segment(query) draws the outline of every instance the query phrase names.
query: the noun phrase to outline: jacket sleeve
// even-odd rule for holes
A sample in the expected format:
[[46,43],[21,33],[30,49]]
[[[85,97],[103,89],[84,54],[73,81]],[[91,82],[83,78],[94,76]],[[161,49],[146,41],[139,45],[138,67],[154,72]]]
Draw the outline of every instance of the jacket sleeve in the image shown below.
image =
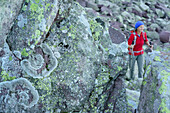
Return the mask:
[[131,45],[134,39],[134,34],[131,34],[128,40],[128,45]]
[[147,42],[148,41],[146,31],[144,34],[145,38],[145,42]]

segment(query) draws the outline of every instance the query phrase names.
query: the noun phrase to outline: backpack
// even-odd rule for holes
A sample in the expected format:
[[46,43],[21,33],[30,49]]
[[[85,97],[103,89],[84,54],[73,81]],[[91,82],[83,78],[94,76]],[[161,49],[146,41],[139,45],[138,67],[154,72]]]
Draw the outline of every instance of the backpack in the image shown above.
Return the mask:
[[[136,38],[137,38],[135,30],[131,30],[129,34],[129,37],[130,37],[131,34],[135,34],[133,35],[135,36],[133,42],[132,40],[132,45],[136,45]],[[145,39],[144,33],[146,32],[143,32],[143,37],[144,41]],[[129,39],[129,38],[128,38],[128,39]]]

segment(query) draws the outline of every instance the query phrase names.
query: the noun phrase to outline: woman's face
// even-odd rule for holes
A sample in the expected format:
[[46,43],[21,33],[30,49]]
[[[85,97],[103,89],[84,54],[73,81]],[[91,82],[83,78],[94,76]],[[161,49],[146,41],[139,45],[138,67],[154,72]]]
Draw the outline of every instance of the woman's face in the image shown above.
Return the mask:
[[142,25],[138,27],[137,30],[137,31],[142,32],[143,32],[144,28],[144,25]]

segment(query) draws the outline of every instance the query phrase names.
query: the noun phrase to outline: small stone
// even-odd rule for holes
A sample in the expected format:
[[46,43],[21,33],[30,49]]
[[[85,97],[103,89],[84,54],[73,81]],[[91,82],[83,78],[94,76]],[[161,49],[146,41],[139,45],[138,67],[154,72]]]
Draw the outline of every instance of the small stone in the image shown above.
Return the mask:
[[140,4],[140,8],[144,11],[145,11],[149,10],[149,6],[145,5],[145,3],[141,1]]

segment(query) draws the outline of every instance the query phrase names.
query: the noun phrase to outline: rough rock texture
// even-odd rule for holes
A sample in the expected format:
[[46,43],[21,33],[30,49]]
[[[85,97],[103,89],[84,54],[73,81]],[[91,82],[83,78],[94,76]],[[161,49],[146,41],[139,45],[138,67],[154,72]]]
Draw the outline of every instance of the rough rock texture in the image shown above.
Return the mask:
[[38,92],[35,89],[27,79],[23,78],[19,78],[12,81],[8,81],[2,82],[0,84],[0,112],[11,112],[9,113],[16,112],[22,112],[24,108],[30,108],[34,106],[38,102],[39,98]]
[[110,27],[109,30],[110,35],[113,43],[119,44],[125,41],[125,37],[120,31],[115,29],[115,28]]
[[140,92],[133,90],[126,89],[127,98],[128,104],[128,111],[134,113],[138,106],[139,102]]
[[170,74],[169,61],[170,61],[169,57],[170,51],[169,53],[170,48],[168,48],[168,52],[166,51],[162,51],[161,53],[156,51],[154,51],[148,56],[147,56],[148,58],[146,62],[146,69],[145,76],[144,80],[142,84],[140,100],[139,102],[138,109],[139,113],[151,112],[156,113],[160,112],[161,113],[169,113],[170,111]]
[[48,76],[57,66],[58,62],[52,51],[46,44],[42,44],[41,46],[36,48],[36,51],[40,53],[38,54],[34,54],[30,55],[29,60],[25,59],[21,61],[21,65],[24,71],[26,71],[28,75],[32,76],[34,78],[42,78]]
[[[155,36],[152,40],[157,40],[160,33],[164,30],[169,28],[169,11],[168,0],[159,0],[156,2],[152,0],[137,1],[133,0],[124,0],[120,1],[116,0],[77,0],[80,4],[72,0],[24,0],[23,3],[15,1],[9,3],[19,4],[21,5],[10,5],[18,8],[14,14],[16,16],[11,18],[5,16],[1,16],[1,28],[6,21],[5,18],[7,18],[9,27],[7,26],[8,31],[3,31],[3,33],[8,33],[7,38],[8,39],[0,37],[4,41],[0,47],[0,82],[9,81],[8,84],[12,82],[14,86],[18,83],[11,80],[17,81],[20,78],[26,78],[32,83],[30,88],[38,90],[39,99],[29,107],[28,107],[33,97],[28,98],[29,92],[27,88],[19,87],[19,91],[12,90],[9,95],[12,97],[16,93],[16,98],[21,100],[13,104],[6,104],[7,100],[3,99],[3,97],[8,96],[7,93],[0,92],[1,96],[3,94],[1,110],[3,113],[6,109],[10,112],[41,113],[79,112],[88,113],[102,112],[107,113],[120,113],[129,111],[133,112],[136,110],[139,100],[139,88],[140,84],[134,83],[136,87],[130,86],[135,89],[127,90],[124,78],[128,68],[127,42],[124,34],[125,32],[127,36],[130,29],[134,28],[134,25],[137,20],[143,20],[150,36],[149,38]],[[162,103],[160,105],[160,110],[167,110],[162,106],[165,104],[164,97],[168,100],[169,95],[162,92],[162,97],[157,99],[154,106],[157,108],[157,101]],[[166,55],[164,56],[167,60],[166,48],[169,46],[166,42],[165,52],[161,53]],[[138,106],[142,106],[143,101],[142,100]],[[17,95],[22,94],[22,99]],[[129,95],[134,91],[135,95]],[[138,111],[142,111],[141,107],[139,107]],[[159,47],[157,51],[162,51]],[[153,93],[157,96],[157,91]],[[8,8],[4,5],[1,5],[5,8]],[[163,84],[165,83],[160,81],[159,83]],[[157,73],[156,69],[153,73]],[[166,106],[169,107],[168,103]],[[12,14],[8,12],[7,14]],[[143,92],[141,96],[142,99]]]
[[[11,31],[7,39],[8,44],[11,50],[12,51],[17,50],[21,52],[23,51],[28,52],[34,48],[36,44],[41,43],[40,39],[44,40],[45,37],[52,23],[57,15],[57,12],[59,8],[58,4],[58,0],[43,1],[41,0],[31,0],[29,1],[25,1],[25,2],[23,5],[19,15],[17,16],[17,20],[15,21]],[[28,56],[27,54],[26,56]]]
[[[57,25],[52,26],[49,37],[45,42],[46,43],[58,50],[61,56],[58,60],[59,64],[55,71],[51,75],[50,77],[54,86],[52,89],[54,88],[55,93],[51,91],[52,95],[47,99],[56,100],[51,103],[59,108],[55,110],[60,110],[64,112],[73,111],[82,111],[86,112],[103,111],[108,111],[109,112],[114,110],[121,111],[126,108],[126,103],[122,102],[122,101],[126,101],[124,97],[119,103],[125,106],[121,109],[112,106],[118,101],[111,100],[109,95],[114,92],[112,88],[114,85],[114,80],[120,75],[124,75],[127,67],[125,60],[121,60],[122,58],[126,59],[128,57],[122,57],[122,55],[128,51],[122,51],[128,46],[124,43],[119,44],[121,45],[114,44],[111,42],[108,31],[105,30],[99,23],[106,23],[101,20],[95,19],[86,14],[85,10],[78,4],[74,3],[71,9],[67,18],[63,19],[61,23]],[[114,53],[113,49],[113,45],[121,50],[121,51],[116,50]],[[120,89],[120,93],[124,94],[123,85]],[[108,62],[112,69],[108,69]],[[109,103],[111,108],[107,108]],[[101,41],[105,39],[105,42]],[[118,88],[118,85],[114,86]],[[110,57],[107,56],[109,53]],[[113,67],[118,67],[114,69]],[[114,97],[117,98],[117,96]]]
[[4,44],[4,38],[5,40],[7,36],[10,31],[11,28],[13,24],[13,22],[16,18],[16,17],[18,14],[21,8],[23,1],[24,0],[1,0],[0,3],[0,16],[1,14],[0,19],[0,48],[2,48]]
[[[14,21],[14,24],[2,50],[5,52],[1,57],[2,67],[1,81],[11,80],[16,78],[27,77],[32,82],[34,87],[38,90],[40,98],[39,102],[35,106],[28,108],[22,111],[29,112],[47,112],[94,112],[98,111],[109,112],[121,112],[126,110],[127,105],[124,85],[122,77],[125,75],[127,68],[127,44],[124,35],[118,31],[111,31],[112,35],[108,31],[109,26],[108,19],[96,17],[90,13],[86,13],[86,10],[77,3],[70,1],[59,1],[61,2],[53,1],[25,1],[21,11],[17,18],[17,21]],[[116,39],[117,36],[121,36],[122,40],[118,43],[111,40],[112,36]],[[45,18],[50,16],[52,18]],[[13,65],[13,68],[9,67]]]

